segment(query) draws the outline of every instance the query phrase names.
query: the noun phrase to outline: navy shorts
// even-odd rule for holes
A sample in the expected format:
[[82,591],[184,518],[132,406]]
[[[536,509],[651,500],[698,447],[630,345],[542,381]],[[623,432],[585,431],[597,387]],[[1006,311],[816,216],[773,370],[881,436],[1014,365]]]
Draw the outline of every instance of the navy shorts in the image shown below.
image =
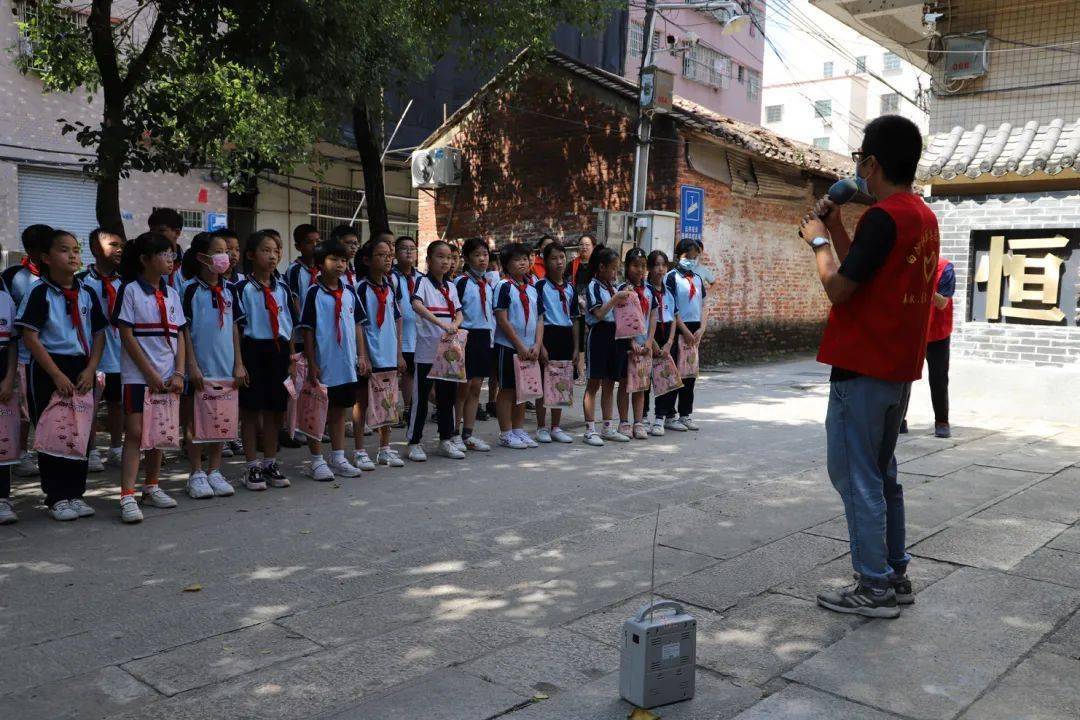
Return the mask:
[[360,382],[352,382],[339,385],[331,386],[327,388],[328,402],[329,406],[337,408],[351,408],[357,401],[357,393],[360,386]]
[[491,331],[487,329],[468,329],[468,333],[465,351],[466,379],[487,378],[491,375],[493,352],[491,342]]
[[625,377],[628,365],[629,339],[615,340],[615,326],[613,322],[601,321],[589,327],[586,351],[587,377],[591,380],[619,380]]
[[239,390],[239,404],[242,409],[251,411],[280,413],[286,410],[289,396],[283,384],[288,377],[290,360],[288,343],[282,340],[257,340],[244,337],[241,341],[241,356],[249,377],[249,385]]
[[415,373],[415,352],[403,352],[402,353],[405,363],[407,376],[412,377]]
[[543,333],[543,343],[549,360],[562,361],[568,361],[573,360],[575,345],[575,328],[571,326],[565,326],[545,325]]
[[147,386],[144,384],[124,384],[122,387],[122,392],[123,410],[125,414],[141,414],[144,410],[145,397]]
[[516,350],[501,344],[496,344],[495,349],[495,376],[500,387],[512,390],[516,389],[516,377],[514,361],[516,354]]
[[122,401],[123,387],[121,379],[121,375],[118,371],[117,373],[105,373],[105,383],[102,396],[105,402],[110,403],[117,403]]

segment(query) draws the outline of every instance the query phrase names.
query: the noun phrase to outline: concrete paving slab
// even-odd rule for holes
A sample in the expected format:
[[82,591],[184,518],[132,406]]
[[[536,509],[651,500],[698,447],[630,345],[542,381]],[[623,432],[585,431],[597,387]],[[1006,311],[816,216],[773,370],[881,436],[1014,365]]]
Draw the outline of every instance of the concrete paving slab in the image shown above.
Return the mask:
[[1000,682],[961,716],[961,720],[1014,720],[1021,718],[1032,720],[1074,720],[1080,716],[1080,662],[1048,653],[1036,653],[1004,676]]
[[830,539],[799,533],[790,536],[674,582],[660,586],[658,592],[663,595],[722,612],[743,598],[755,595],[780,582],[802,573],[819,564],[830,561],[847,552],[847,544]]
[[909,472],[925,475],[940,477],[999,455],[1015,452],[1027,445],[1040,439],[1039,437],[1029,437],[1010,434],[998,434],[988,436],[914,460],[903,464],[903,469]]
[[1048,547],[1076,553],[1080,553],[1080,526],[1074,526],[1063,532],[1048,543]]
[[[773,587],[772,591],[816,603],[818,593],[828,590],[835,590],[852,585],[854,581],[852,565],[849,554],[841,558],[815,568],[797,577]],[[928,587],[956,570],[958,566],[924,558],[917,558],[909,565],[908,574],[916,594],[920,593]]]
[[4,671],[0,673],[0,696],[35,686],[48,681],[77,674],[39,647],[31,646],[4,651]]
[[1053,438],[1044,440],[1000,453],[978,463],[983,465],[1052,474],[1069,467],[1076,461],[1078,456],[1076,448],[1061,444]]
[[1025,517],[1070,524],[1080,521],[1080,468],[1069,468],[988,508],[988,513],[1019,517]]
[[104,720],[133,707],[144,708],[153,706],[161,697],[151,688],[117,667],[106,667],[85,674],[43,684],[36,687],[0,697],[0,715],[11,720],[40,718],[45,719],[77,718],[81,720]]
[[1050,652],[1074,659],[1080,659],[1080,612],[1072,616],[1062,625],[1045,641],[1038,647],[1040,651]]
[[125,664],[121,668],[163,694],[170,696],[196,688],[217,683],[273,664],[319,651],[322,647],[304,637],[272,623],[258,625],[182,646]]
[[526,640],[519,644],[509,646],[459,666],[460,670],[490,683],[498,684],[526,697],[541,693],[551,695],[584,685],[619,669],[619,652],[611,646],[564,629],[554,629],[543,637]]
[[898,443],[895,454],[898,463],[904,463],[955,447],[961,442],[957,440],[936,438],[932,435],[921,435],[923,436],[912,437],[904,442]]
[[361,702],[353,707],[324,716],[323,720],[441,720],[482,720],[495,716],[527,699],[507,689],[457,670],[442,670],[431,673],[417,683],[407,685],[385,694]]
[[[908,717],[939,719],[954,718],[1080,603],[1080,591],[980,569],[964,568],[929,587],[914,606],[905,609],[900,619],[869,622],[786,674],[785,678],[867,705]],[[898,672],[903,672],[904,683],[894,682]]]
[[963,565],[1007,571],[1013,568],[1022,560],[1066,529],[1065,525],[1035,519],[988,515],[981,513],[964,520],[910,547],[909,552],[914,555]]
[[895,716],[796,684],[790,684],[781,691],[771,695],[737,716],[736,720],[892,720]]
[[1016,565],[1010,572],[1017,575],[1034,579],[1042,580],[1072,587],[1080,588],[1080,555],[1072,552],[1044,548],[1040,548]]

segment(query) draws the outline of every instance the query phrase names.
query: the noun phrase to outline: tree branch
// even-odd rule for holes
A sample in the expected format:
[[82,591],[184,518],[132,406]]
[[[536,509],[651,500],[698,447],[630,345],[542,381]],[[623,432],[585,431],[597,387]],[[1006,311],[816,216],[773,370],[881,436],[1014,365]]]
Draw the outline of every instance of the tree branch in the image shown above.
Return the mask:
[[108,100],[113,98],[122,99],[123,87],[119,72],[116,49],[113,41],[111,21],[112,0],[93,0],[88,23],[91,39],[92,50],[101,78],[103,92]]
[[159,3],[157,17],[145,44],[139,54],[129,65],[127,75],[122,82],[122,87],[125,97],[141,82],[151,60],[161,47],[164,37],[166,25],[168,21],[167,3]]

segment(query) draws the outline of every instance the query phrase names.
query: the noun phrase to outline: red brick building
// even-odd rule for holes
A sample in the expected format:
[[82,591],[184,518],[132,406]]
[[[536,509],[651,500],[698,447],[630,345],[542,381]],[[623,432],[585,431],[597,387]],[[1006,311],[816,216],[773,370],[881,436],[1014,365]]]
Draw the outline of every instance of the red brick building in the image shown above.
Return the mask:
[[[518,59],[490,82],[428,138],[423,147],[451,146],[462,150],[464,178],[460,186],[420,192],[419,233],[421,247],[436,238],[490,237],[500,244],[512,240],[533,241],[546,231],[572,245],[583,232],[597,232],[597,210],[629,211],[633,168],[637,89],[627,81],[557,54]],[[646,208],[679,212],[680,186],[688,184],[705,189],[704,261],[717,275],[709,293],[709,337],[705,352],[713,359],[752,359],[815,347],[829,307],[808,251],[796,234],[797,223],[814,197],[822,195],[834,178],[852,172],[846,158],[782,138],[759,127],[722,117],[677,97],[673,113],[655,118]]]

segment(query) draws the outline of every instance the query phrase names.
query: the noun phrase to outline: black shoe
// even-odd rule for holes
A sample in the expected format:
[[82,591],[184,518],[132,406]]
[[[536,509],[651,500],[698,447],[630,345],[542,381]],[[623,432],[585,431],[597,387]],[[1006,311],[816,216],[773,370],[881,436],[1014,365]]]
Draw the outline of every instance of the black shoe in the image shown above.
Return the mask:
[[479,421],[485,421],[489,419],[489,415],[483,407],[479,407],[477,411],[476,419]]
[[248,490],[259,491],[266,490],[266,481],[263,476],[263,469],[259,466],[253,465],[248,467],[247,475],[245,479],[245,486]]
[[295,449],[301,447],[304,444],[298,441],[289,433],[284,429],[279,431],[279,445],[282,447]]
[[946,439],[951,437],[951,429],[949,423],[939,423],[935,423],[935,436],[938,438],[942,438]]
[[908,434],[908,425],[906,419],[901,422],[899,433],[902,434]]
[[821,593],[817,597],[818,604],[827,609],[840,613],[855,614],[867,617],[893,619],[900,616],[900,609],[895,591],[891,587],[881,593],[876,593],[861,583],[855,586],[846,588],[836,591],[829,591]]
[[271,462],[270,464],[263,467],[262,470],[262,475],[265,480],[286,480],[287,478],[280,470],[279,465],[275,462]]
[[484,407],[487,413],[490,417],[494,417],[498,415],[497,414],[496,403],[492,402],[487,402]]
[[896,597],[896,600],[899,605],[912,605],[915,601],[915,596],[911,582],[905,574],[901,576],[896,576],[891,580],[891,585]]

